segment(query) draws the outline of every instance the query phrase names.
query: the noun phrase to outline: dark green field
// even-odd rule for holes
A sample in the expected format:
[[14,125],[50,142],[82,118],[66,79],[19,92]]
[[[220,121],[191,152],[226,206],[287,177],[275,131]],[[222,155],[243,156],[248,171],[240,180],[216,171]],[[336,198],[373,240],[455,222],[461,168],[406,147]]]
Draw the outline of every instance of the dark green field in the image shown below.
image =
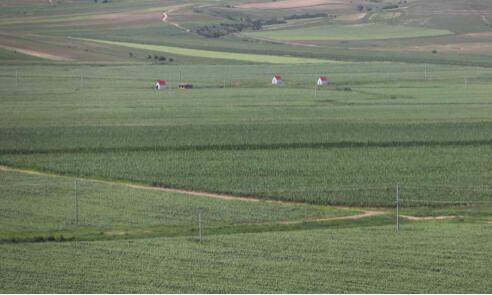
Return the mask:
[[[281,0],[258,4],[245,1],[160,1],[156,0],[68,1],[4,0],[0,7],[0,292],[55,293],[137,292],[166,293],[489,293],[492,204],[492,33],[492,5],[486,0],[351,1],[303,8],[303,1]],[[153,90],[155,80],[166,79],[170,87],[164,91]],[[271,86],[272,75],[279,73],[285,78],[282,87]],[[329,85],[318,89],[314,87],[319,76],[329,76]],[[396,232],[396,195],[400,200],[400,232]],[[178,89],[179,83],[193,83],[193,90]]]

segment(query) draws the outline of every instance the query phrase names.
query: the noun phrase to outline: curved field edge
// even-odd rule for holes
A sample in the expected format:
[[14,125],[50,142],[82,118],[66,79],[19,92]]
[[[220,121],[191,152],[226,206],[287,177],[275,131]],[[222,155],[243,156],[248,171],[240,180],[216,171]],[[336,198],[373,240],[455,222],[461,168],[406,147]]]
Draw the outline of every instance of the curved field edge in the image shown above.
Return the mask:
[[304,58],[288,56],[284,56],[262,55],[256,54],[236,53],[220,51],[214,51],[193,49],[158,45],[144,44],[126,42],[122,42],[102,40],[79,38],[74,38],[74,39],[104,44],[109,45],[120,46],[137,49],[148,50],[186,56],[198,57],[216,59],[222,59],[239,61],[259,63],[284,64],[311,64],[334,63],[343,63],[341,62],[332,60],[308,58]]

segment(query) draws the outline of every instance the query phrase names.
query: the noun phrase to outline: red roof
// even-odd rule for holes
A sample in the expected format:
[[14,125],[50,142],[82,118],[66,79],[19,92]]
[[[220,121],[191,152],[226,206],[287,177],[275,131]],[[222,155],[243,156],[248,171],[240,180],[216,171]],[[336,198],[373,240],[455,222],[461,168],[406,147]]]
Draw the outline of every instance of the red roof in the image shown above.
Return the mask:
[[159,83],[161,85],[165,85],[168,83],[164,80],[158,80],[157,83]]
[[322,81],[328,81],[328,78],[325,76],[321,76],[318,78]]
[[278,74],[277,74],[273,77],[277,80],[282,80],[282,77]]

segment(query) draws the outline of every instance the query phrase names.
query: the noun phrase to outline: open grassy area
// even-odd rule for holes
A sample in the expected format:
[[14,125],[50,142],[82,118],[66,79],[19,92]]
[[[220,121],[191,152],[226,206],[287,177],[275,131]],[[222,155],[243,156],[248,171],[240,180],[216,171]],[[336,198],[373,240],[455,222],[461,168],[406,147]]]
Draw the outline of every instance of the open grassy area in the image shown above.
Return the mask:
[[369,23],[370,24],[346,25],[332,25],[312,26],[290,29],[268,30],[256,32],[249,32],[244,34],[247,36],[265,38],[275,40],[296,41],[307,40],[333,40],[344,41],[367,40],[375,40],[401,38],[410,38],[440,36],[452,33],[448,31],[432,29],[421,27],[415,27]]

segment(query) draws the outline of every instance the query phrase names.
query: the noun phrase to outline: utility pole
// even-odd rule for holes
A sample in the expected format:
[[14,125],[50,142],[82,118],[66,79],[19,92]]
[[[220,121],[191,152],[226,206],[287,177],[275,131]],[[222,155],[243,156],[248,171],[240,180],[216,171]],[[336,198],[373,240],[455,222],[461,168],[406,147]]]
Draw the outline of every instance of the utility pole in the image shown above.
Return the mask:
[[200,210],[198,214],[199,228],[199,240],[201,244],[202,241],[202,225],[201,210]]
[[78,196],[78,183],[77,179],[75,179],[74,184],[75,202],[75,223],[77,227],[79,223],[79,213]]
[[400,224],[399,216],[400,204],[399,200],[400,188],[398,183],[396,186],[396,231],[399,232]]

